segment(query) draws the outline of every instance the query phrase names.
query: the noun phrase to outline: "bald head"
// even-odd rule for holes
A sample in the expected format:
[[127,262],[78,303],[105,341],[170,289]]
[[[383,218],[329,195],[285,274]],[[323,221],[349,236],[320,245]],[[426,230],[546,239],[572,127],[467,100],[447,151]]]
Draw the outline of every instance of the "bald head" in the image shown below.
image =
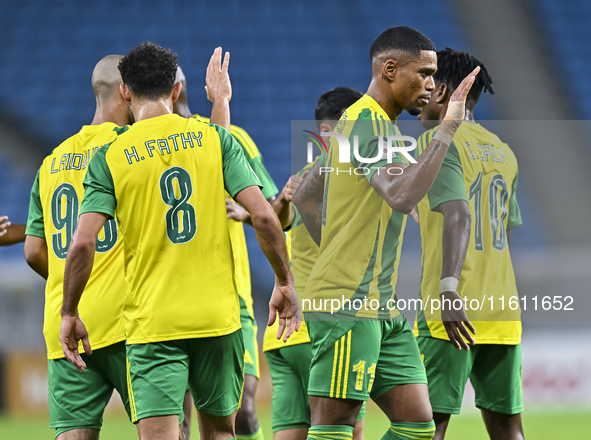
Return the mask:
[[183,83],[183,89],[186,82],[186,79],[184,74],[180,66],[180,64],[177,68],[175,83],[179,82]]
[[119,93],[119,85],[123,82],[118,68],[118,64],[122,57],[121,55],[108,55],[98,62],[93,71],[91,82],[97,101],[108,100]]

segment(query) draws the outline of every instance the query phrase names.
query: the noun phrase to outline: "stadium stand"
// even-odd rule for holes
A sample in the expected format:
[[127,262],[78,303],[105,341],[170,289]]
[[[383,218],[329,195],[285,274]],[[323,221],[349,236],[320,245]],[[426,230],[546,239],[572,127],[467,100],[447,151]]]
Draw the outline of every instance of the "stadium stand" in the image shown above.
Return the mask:
[[591,21],[591,3],[584,0],[573,0],[568,2],[557,0],[530,0],[531,6],[536,13],[542,30],[541,34],[546,38],[544,42],[551,50],[551,55],[555,59],[554,64],[571,96],[576,108],[577,119],[591,119],[591,109],[585,99],[591,94],[591,83],[587,81],[573,81],[572,78],[588,78],[591,74],[591,60],[588,55],[589,51],[588,42],[591,38],[591,29],[588,25]]
[[[290,171],[288,148],[291,120],[311,119],[318,96],[326,90],[342,85],[364,90],[369,82],[368,48],[376,35],[389,26],[404,24],[415,27],[429,35],[438,47],[451,47],[472,50],[449,3],[440,1],[408,2],[402,7],[393,6],[387,13],[376,14],[375,5],[358,0],[345,7],[335,0],[325,2],[307,1],[287,3],[278,8],[275,2],[226,2],[208,6],[206,2],[170,1],[116,2],[111,0],[86,4],[82,7],[60,7],[32,0],[0,3],[0,56],[4,61],[0,66],[0,108],[14,115],[25,130],[47,140],[46,153],[91,120],[94,103],[90,83],[90,73],[98,58],[109,53],[125,53],[141,41],[148,40],[172,48],[178,53],[189,83],[189,98],[198,112],[207,113],[209,108],[203,89],[206,64],[214,47],[221,45],[232,54],[230,70],[234,93],[232,104],[233,123],[245,127],[263,152],[267,166],[279,186],[286,181]],[[533,226],[515,237],[516,244],[543,244],[543,235],[535,222],[535,208],[527,206],[526,195],[520,190],[524,208],[524,220]],[[24,219],[28,200],[27,181],[10,186],[8,208],[13,217]],[[490,98],[484,95],[478,109],[478,117],[482,120],[497,118]],[[409,231],[408,240],[418,246],[418,235]],[[18,251],[0,250],[0,258]],[[0,180],[14,179],[0,170]]]

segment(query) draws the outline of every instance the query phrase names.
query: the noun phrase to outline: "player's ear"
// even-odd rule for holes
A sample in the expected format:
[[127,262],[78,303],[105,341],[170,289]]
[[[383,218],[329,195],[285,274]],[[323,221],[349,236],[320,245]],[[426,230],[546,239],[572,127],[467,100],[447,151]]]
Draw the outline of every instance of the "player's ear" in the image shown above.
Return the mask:
[[182,88],[182,83],[180,82],[176,82],[173,88],[172,99],[173,103],[177,101],[177,100],[180,95]]
[[129,89],[125,84],[121,83],[119,86],[119,90],[122,97],[126,104],[130,104],[131,102],[131,95]]
[[394,59],[389,59],[384,62],[384,63],[382,67],[382,79],[384,79],[390,82],[393,82],[396,73],[397,63]]
[[446,84],[442,83],[438,85],[432,93],[433,94],[435,95],[435,99],[436,103],[441,104],[443,104],[447,102],[450,97],[452,92],[449,87],[448,88]]
[[334,128],[335,127],[326,122],[322,122],[320,126],[320,131],[321,133],[328,132],[333,132]]

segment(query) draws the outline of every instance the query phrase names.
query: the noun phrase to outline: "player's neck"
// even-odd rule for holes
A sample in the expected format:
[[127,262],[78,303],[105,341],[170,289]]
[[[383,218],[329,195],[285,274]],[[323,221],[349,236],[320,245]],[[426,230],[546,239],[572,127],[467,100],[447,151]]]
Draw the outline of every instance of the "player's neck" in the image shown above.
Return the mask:
[[466,113],[465,116],[464,121],[469,123],[476,124],[476,122],[474,118],[473,109],[466,109]]
[[392,93],[389,89],[383,90],[377,80],[373,78],[367,90],[366,94],[374,99],[387,114],[392,121],[396,120],[402,111],[395,103],[393,98]]
[[167,97],[157,100],[151,100],[145,99],[132,101],[131,106],[134,117],[136,122],[157,117],[164,115],[173,113],[172,108],[173,106],[171,97]]
[[122,109],[121,105],[97,104],[96,110],[91,125],[99,125],[108,122],[114,123],[119,126],[123,126],[129,124],[129,118],[127,110],[124,106]]

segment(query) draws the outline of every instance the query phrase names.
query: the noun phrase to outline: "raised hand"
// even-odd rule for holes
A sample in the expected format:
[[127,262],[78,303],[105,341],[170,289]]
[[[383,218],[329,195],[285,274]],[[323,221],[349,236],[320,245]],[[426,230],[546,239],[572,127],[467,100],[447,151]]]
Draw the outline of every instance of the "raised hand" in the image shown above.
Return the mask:
[[464,120],[465,114],[465,102],[468,94],[475,80],[476,76],[481,69],[478,65],[468,76],[466,76],[450,97],[450,99],[444,120],[452,120],[459,124]]
[[223,64],[221,62],[222,48],[218,46],[214,51],[207,68],[206,75],[206,84],[205,88],[207,93],[207,99],[212,103],[218,100],[225,100],[230,101],[232,94],[232,90],[230,78],[228,72],[230,53],[226,52],[224,57]]

